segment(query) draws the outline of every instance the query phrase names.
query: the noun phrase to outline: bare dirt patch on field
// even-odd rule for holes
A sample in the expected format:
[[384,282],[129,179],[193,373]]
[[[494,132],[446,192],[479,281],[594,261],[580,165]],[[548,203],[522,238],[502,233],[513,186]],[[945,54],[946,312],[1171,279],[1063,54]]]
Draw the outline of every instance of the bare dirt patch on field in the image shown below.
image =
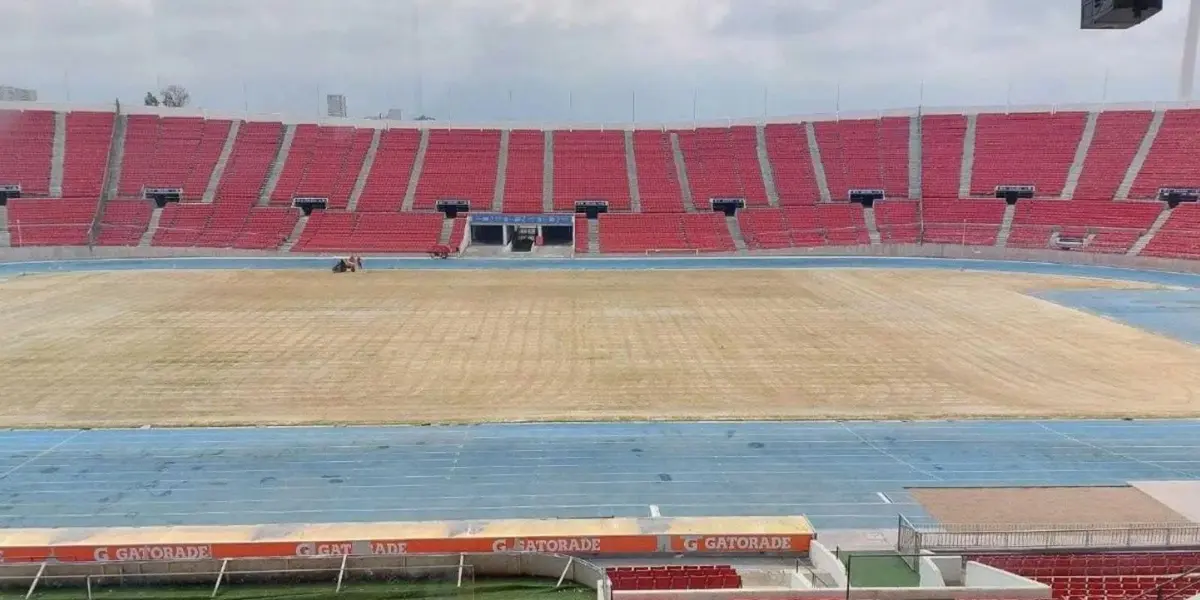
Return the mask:
[[1098,525],[1111,526],[1134,523],[1189,523],[1188,519],[1135,487],[1113,487],[964,488],[923,488],[909,490],[929,514],[943,524],[1026,525]]
[[892,418],[1199,415],[1200,348],[1028,296],[1030,289],[1147,287],[1085,279],[944,271],[830,270],[747,271],[538,272],[520,271],[376,271],[339,277],[322,272],[217,271],[85,273],[21,277],[0,284],[0,370],[4,374],[0,426],[43,426],[359,423],[534,420]]

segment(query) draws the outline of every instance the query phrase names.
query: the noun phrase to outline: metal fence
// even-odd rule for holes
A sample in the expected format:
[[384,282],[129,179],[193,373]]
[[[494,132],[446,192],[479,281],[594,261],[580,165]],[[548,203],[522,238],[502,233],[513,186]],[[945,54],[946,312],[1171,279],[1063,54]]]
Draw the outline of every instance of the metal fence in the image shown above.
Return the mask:
[[917,525],[900,515],[897,536],[897,550],[903,555],[914,555],[926,550],[937,552],[982,552],[1095,549],[1117,550],[1130,549],[1188,548],[1200,547],[1200,524],[1188,523],[1137,523],[1104,525],[1074,524],[973,524]]
[[0,593],[18,590],[29,596],[38,591],[59,590],[59,595],[93,598],[143,597],[152,588],[201,588],[205,596],[217,597],[224,591],[234,592],[255,586],[288,587],[301,585],[312,592],[333,594],[373,586],[394,584],[401,585],[415,597],[419,592],[438,597],[451,596],[466,600],[474,597],[477,579],[493,577],[517,577],[536,578],[594,588],[605,578],[604,570],[590,562],[569,556],[528,553],[408,556],[356,556],[352,555],[266,559],[214,559],[144,562],[77,563],[31,563],[0,565]]

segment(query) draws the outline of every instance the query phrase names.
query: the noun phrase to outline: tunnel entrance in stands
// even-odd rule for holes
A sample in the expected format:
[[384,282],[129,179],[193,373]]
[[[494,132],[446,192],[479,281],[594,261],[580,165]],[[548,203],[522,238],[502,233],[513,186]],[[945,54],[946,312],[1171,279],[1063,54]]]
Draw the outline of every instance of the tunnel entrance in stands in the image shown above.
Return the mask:
[[9,199],[21,197],[21,189],[20,185],[14,184],[5,184],[0,186],[0,206],[6,206]]
[[572,215],[552,214],[529,215],[487,213],[472,213],[469,218],[469,237],[471,246],[484,247],[492,247],[495,251],[522,253],[535,252],[538,247],[545,246],[570,247],[574,240],[574,223]]

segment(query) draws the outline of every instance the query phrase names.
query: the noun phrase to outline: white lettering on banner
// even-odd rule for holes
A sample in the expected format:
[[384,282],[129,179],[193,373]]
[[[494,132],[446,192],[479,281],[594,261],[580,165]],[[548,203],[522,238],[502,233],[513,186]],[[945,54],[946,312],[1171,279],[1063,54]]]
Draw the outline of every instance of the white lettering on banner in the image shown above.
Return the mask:
[[703,538],[704,551],[774,551],[791,549],[791,538],[784,536],[716,536]]
[[203,545],[201,546],[150,546],[118,547],[114,549],[109,547],[97,547],[94,552],[94,560],[99,561],[138,561],[177,560],[184,559],[191,560],[212,558],[211,546]]
[[407,542],[371,542],[371,553],[377,555],[398,555],[407,553]]
[[[514,550],[518,551],[555,553],[562,552],[566,553],[575,552],[600,552],[600,540],[596,538],[538,538],[536,539],[516,539]],[[503,549],[496,549],[494,544],[494,550],[501,551]]]
[[303,543],[298,545],[296,551],[296,555],[301,556],[337,556],[353,554],[353,544],[348,542],[342,543]]

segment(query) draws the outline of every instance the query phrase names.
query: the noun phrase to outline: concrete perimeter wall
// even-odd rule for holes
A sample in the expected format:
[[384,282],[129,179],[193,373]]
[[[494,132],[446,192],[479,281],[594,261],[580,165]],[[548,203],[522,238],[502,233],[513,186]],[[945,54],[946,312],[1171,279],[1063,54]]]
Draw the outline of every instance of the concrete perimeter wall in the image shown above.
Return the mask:
[[[224,572],[223,580],[231,583],[314,582],[335,582],[342,566],[343,556],[304,557],[306,558],[203,560],[148,562],[89,563],[46,563],[38,584],[53,587],[86,586],[89,579],[96,584],[115,578],[150,581],[162,585],[214,585],[220,573]],[[490,577],[538,577],[558,579],[566,571],[565,579],[595,589],[607,578],[603,569],[587,561],[563,555],[524,553],[486,554],[399,556],[345,556],[346,580],[361,580],[373,578],[457,580],[460,561],[469,575],[475,578]],[[16,565],[0,565],[0,587],[27,590],[43,565],[39,562]]]

